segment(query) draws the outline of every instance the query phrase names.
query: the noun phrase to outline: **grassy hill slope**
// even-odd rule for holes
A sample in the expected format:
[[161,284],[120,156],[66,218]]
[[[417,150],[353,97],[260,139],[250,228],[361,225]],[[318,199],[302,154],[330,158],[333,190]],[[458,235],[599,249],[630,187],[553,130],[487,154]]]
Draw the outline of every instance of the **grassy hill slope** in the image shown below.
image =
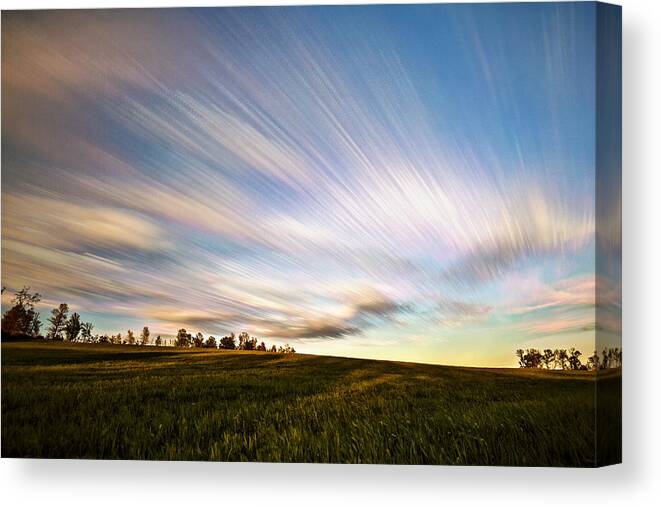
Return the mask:
[[[594,466],[595,382],[591,373],[478,369],[304,355],[279,355],[270,353],[33,342],[2,344],[2,457],[13,457],[369,463]],[[604,380],[602,392],[616,403],[620,384],[619,376]]]

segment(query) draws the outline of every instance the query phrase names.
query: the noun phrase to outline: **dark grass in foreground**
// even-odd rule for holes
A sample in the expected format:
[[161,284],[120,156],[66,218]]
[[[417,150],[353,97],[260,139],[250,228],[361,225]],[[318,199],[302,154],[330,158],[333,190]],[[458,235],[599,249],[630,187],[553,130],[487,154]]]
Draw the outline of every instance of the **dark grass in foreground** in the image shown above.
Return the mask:
[[[475,369],[303,355],[281,355],[257,352],[186,350],[146,347],[75,345],[40,341],[31,343],[2,343],[2,457],[84,458],[361,463],[595,466],[595,385],[593,373]],[[600,380],[600,396],[614,407],[620,402],[620,374]],[[606,442],[600,463],[619,461],[619,442]],[[619,425],[601,421],[600,432],[617,434]]]

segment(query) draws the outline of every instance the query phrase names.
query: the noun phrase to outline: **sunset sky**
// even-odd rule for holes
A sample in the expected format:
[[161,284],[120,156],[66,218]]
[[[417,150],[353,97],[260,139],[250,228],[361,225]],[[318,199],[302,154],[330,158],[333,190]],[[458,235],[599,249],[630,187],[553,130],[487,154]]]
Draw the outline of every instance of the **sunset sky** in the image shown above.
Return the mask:
[[[148,325],[153,334],[173,335],[180,328],[217,336],[242,329],[270,343],[290,343],[300,352],[466,365],[514,366],[516,348],[576,346],[589,356],[595,343],[595,6],[588,3],[231,9],[2,12],[2,282],[10,292],[27,284],[42,294],[42,322],[52,306],[65,301],[99,332],[118,333]],[[12,296],[3,294],[3,311]]]

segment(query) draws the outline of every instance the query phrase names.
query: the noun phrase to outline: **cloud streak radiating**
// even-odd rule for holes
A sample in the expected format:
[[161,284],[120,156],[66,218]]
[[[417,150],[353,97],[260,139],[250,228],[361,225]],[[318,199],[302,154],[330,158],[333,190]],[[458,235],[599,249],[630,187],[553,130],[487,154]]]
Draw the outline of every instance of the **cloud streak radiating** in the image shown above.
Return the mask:
[[[588,327],[595,319],[567,310],[579,303],[593,306],[585,276],[594,269],[593,76],[585,63],[595,59],[590,8],[578,5],[518,5],[493,10],[478,6],[425,6],[34,12],[3,13],[3,59],[2,242],[3,283],[14,289],[29,284],[55,301],[62,299],[101,319],[108,331],[142,323],[166,335],[183,326],[217,334],[241,329],[279,341],[294,340],[310,351],[361,355],[361,344],[387,343],[389,358],[408,357],[404,348],[454,341],[475,348],[473,337],[481,327],[552,333],[565,319]],[[517,286],[518,301],[513,301],[511,287],[523,276],[546,289]],[[443,348],[435,348],[432,359],[442,361]]]

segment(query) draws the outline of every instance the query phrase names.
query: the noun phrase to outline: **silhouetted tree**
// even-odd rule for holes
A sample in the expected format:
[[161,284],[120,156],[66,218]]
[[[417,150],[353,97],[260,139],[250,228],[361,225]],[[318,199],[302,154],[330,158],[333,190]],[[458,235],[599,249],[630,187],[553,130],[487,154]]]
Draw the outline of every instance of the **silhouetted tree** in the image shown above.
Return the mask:
[[608,362],[609,368],[616,368],[620,366],[619,353],[619,348],[609,348],[608,351]]
[[541,367],[542,363],[547,369],[552,362],[555,368],[578,370],[596,370],[608,368],[616,368],[621,366],[622,351],[618,348],[603,348],[601,359],[596,350],[587,360],[584,365],[581,361],[582,352],[573,347],[568,351],[565,349],[556,349],[552,352],[548,348],[541,354],[535,349],[520,349],[516,350],[516,355],[519,360],[519,366],[523,368],[534,368]]
[[257,347],[256,349],[259,351],[264,351],[264,353],[267,349],[266,348],[266,344],[262,341]]
[[552,364],[554,363],[555,355],[554,351],[550,349],[544,349],[542,357],[542,361],[546,369],[550,369]]
[[162,344],[162,340],[160,335],[158,335],[155,341],[155,345],[157,346],[161,346]]
[[204,338],[202,334],[203,333],[198,332],[193,339],[193,343],[194,347],[203,347],[204,345]]
[[567,349],[557,349],[554,351],[555,357],[555,363],[556,367],[559,366],[563,370],[567,369],[568,359]]
[[191,334],[187,333],[186,329],[181,328],[178,332],[175,343],[175,347],[190,347],[192,343],[192,339]]
[[66,325],[68,312],[68,305],[62,302],[59,307],[52,310],[51,317],[47,320],[51,323],[48,332],[48,337],[52,339],[58,340],[62,340],[62,333]]
[[517,349],[516,352],[516,354],[519,360],[519,367],[523,368],[526,367],[524,360],[524,357],[525,353],[523,349]]
[[220,349],[234,350],[236,347],[235,337],[234,333],[230,333],[230,335],[226,336],[223,337],[220,341]]
[[205,346],[207,348],[217,348],[217,345],[215,337],[211,336],[209,336],[206,341]]
[[126,343],[129,345],[135,345],[136,341],[135,339],[134,332],[133,331],[129,329],[127,332],[127,334]]
[[111,339],[108,335],[104,334],[102,335],[100,335],[98,341],[99,344],[106,344],[111,343]]
[[270,350],[270,352],[275,353],[277,352],[277,349],[275,344],[273,344]]
[[572,347],[569,352],[568,361],[571,370],[580,370],[582,365],[580,360],[581,352]]
[[587,361],[587,368],[590,370],[598,370],[600,366],[599,356],[596,350],[595,350],[592,356],[589,357]]
[[92,323],[90,322],[85,322],[80,325],[80,327],[81,339],[86,342],[90,342],[94,341],[94,340],[92,336],[92,332],[94,327]]
[[248,332],[241,332],[239,335],[239,350],[255,350],[257,345],[257,339],[249,336]]
[[551,364],[555,362],[555,353],[548,349],[546,349],[543,353],[536,349],[533,348],[524,350],[519,348],[515,353],[519,360],[519,367],[524,368],[541,368],[544,366],[549,369]]
[[279,347],[278,352],[278,353],[287,354],[291,354],[295,353],[295,349],[288,344],[285,344],[284,348],[283,346]]
[[249,336],[247,332],[240,332],[238,336],[238,349],[241,350],[245,350],[246,343],[249,338]]
[[30,294],[30,287],[27,286],[16,293],[12,301],[13,306],[4,314],[1,324],[2,332],[12,335],[21,335],[38,336],[41,325],[39,318],[39,313],[33,308],[42,299],[39,293]]
[[609,349],[605,348],[604,348],[602,352],[602,363],[601,368],[605,369],[609,368],[610,364],[609,354],[608,356]]
[[69,341],[76,341],[80,332],[81,328],[80,315],[74,312],[69,318],[65,326],[65,332],[66,336]]
[[542,364],[542,356],[541,352],[537,349],[529,349],[527,352],[528,358],[529,364],[530,362],[530,367],[535,368],[541,368]]
[[140,344],[144,346],[145,346],[149,344],[150,332],[148,327],[144,325],[141,335],[140,340]]
[[519,358],[519,366],[523,368],[541,368],[542,364],[542,359],[543,357],[539,350],[535,349],[527,349],[523,353],[522,349],[518,349],[516,353]]

